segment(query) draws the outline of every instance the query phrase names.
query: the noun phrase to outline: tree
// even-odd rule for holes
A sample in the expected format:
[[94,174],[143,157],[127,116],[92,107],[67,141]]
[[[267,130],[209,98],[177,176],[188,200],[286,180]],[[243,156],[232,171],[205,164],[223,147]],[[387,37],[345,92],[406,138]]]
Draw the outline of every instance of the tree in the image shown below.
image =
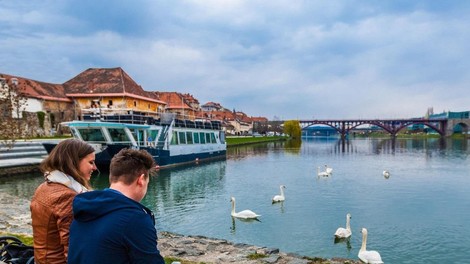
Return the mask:
[[283,127],[284,127],[283,130],[285,134],[290,135],[288,136],[294,139],[300,139],[301,137],[301,129],[300,122],[297,120],[287,120],[289,121],[285,121]]
[[14,146],[16,139],[24,137],[23,128],[25,123],[23,119],[23,112],[27,105],[27,99],[24,95],[24,91],[18,84],[18,79],[14,78],[10,78],[10,80],[0,77],[0,139],[5,146],[10,149]]

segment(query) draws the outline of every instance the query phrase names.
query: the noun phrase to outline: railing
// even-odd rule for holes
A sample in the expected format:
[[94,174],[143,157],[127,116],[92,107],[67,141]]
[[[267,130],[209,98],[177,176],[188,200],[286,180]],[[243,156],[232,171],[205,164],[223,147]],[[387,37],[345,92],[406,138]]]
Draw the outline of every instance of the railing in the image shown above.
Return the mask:
[[83,120],[85,121],[98,120],[104,122],[129,123],[130,124],[144,124],[166,126],[170,125],[173,121],[175,127],[191,128],[221,130],[222,126],[221,121],[213,120],[182,119],[184,116],[173,113],[159,113],[152,115],[148,115],[148,113],[129,110],[130,111],[118,110],[113,112],[109,111],[98,112],[96,111],[83,110]]

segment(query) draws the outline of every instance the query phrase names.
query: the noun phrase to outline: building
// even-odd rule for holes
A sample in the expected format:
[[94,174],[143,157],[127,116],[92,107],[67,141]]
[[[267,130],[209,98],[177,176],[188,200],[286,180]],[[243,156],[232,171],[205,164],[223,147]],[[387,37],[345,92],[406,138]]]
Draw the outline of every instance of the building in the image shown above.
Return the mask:
[[[62,84],[52,84],[0,73],[0,77],[6,80],[17,79],[16,85],[23,91],[27,101],[25,110],[36,123],[36,127],[41,127],[39,135],[49,135],[53,129],[59,130],[59,123],[67,121],[83,119],[84,115],[96,117],[109,113],[119,113],[128,114],[137,112],[143,115],[155,116],[162,112],[168,112],[175,113],[178,118],[197,119],[215,119],[221,121],[228,134],[241,135],[248,135],[253,133],[253,120],[244,113],[228,110],[218,103],[209,102],[200,107],[199,101],[192,95],[175,92],[152,92],[146,91],[138,84],[120,67],[114,68],[89,68]],[[45,125],[40,125],[35,114],[43,112],[45,116]],[[36,130],[31,126],[32,131]]]
[[110,68],[88,69],[63,84],[65,90],[66,96],[72,100],[74,104],[75,112],[75,119],[79,119],[82,114],[98,112],[104,114],[108,112],[124,112],[136,111],[148,115],[154,115],[159,112],[163,112],[168,103],[158,99],[156,95],[152,92],[144,91],[142,87],[135,82],[125,71],[119,68]]
[[164,111],[176,114],[177,118],[182,119],[186,119],[195,120],[198,112],[199,112],[199,104],[198,100],[193,97],[192,95],[188,94],[184,94],[176,92],[152,92],[155,96],[157,98],[165,103]]

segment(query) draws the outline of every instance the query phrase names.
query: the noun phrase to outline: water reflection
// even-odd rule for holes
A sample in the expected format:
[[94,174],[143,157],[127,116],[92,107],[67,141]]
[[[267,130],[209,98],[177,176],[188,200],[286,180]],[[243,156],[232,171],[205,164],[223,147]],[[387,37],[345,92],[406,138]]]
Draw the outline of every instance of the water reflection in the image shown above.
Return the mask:
[[[358,143],[364,143],[362,142],[370,143],[372,153],[379,155],[380,154],[388,154],[403,153],[412,150],[422,151],[424,149],[429,156],[440,151],[450,150],[453,154],[460,153],[466,156],[469,148],[469,139],[462,138],[458,139],[450,138],[374,138],[347,139],[327,138],[325,137],[313,138],[303,138],[304,143],[313,142],[328,145],[332,148],[328,151],[335,154],[352,153],[358,153],[363,150],[359,148]],[[335,145],[331,145],[331,141],[335,141]]]
[[31,199],[33,194],[35,190],[44,180],[42,174],[38,172],[28,173],[11,176],[6,176],[0,177],[0,191],[15,196],[22,198]]
[[345,244],[348,252],[350,252],[352,248],[350,240],[350,237],[346,238],[339,238],[335,237],[334,240],[334,244]]
[[289,140],[285,142],[284,147],[285,151],[292,154],[300,154],[301,152],[301,150],[302,140],[298,139],[292,139],[294,140]]
[[236,233],[236,222],[239,221],[243,223],[247,223],[249,224],[259,222],[261,222],[262,221],[256,218],[248,219],[247,219],[231,217],[232,219],[232,224],[230,228],[230,232],[232,235]]
[[[253,144],[227,148],[227,159],[240,160],[251,157],[265,154],[266,149],[267,150],[283,148],[288,141],[274,141],[276,142],[263,143]],[[300,144],[298,148],[300,149]],[[293,143],[288,143],[291,144]]]
[[272,203],[273,206],[275,206],[279,207],[279,210],[281,214],[284,214],[285,212],[284,205],[284,201],[280,201],[282,202]]
[[200,201],[215,195],[223,189],[225,179],[226,161],[218,161],[216,162],[206,163],[196,166],[179,167],[169,170],[163,170],[159,172],[154,183],[149,185],[149,189],[144,203],[156,204],[157,200],[159,205],[164,207],[171,206],[176,206],[188,203],[192,203],[196,204]]

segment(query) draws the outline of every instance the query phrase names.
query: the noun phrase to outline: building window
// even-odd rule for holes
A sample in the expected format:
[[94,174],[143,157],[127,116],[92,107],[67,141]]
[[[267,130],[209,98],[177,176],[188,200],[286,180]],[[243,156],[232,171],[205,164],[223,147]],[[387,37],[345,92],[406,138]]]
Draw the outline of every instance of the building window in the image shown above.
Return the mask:
[[134,101],[134,107],[137,107],[137,103],[138,102]]

